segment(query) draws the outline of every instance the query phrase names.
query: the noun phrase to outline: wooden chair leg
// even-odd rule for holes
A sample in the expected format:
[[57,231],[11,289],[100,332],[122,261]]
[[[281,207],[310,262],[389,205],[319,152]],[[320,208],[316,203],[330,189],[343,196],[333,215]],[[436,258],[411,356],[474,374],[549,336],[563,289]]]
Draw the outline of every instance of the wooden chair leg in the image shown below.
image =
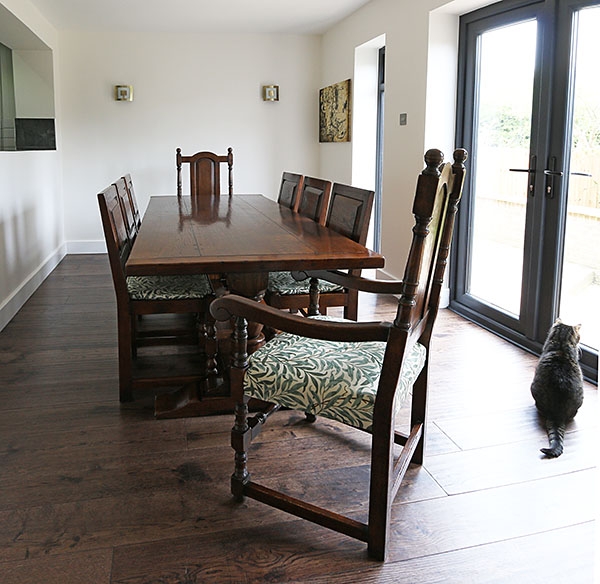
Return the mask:
[[357,321],[358,319],[358,290],[348,290],[348,304],[344,308],[344,318],[347,319]]
[[136,315],[131,315],[131,346],[132,359],[137,359],[137,322],[141,315],[135,316]]
[[244,497],[244,489],[250,478],[247,466],[247,452],[252,436],[248,421],[248,399],[244,396],[243,381],[244,374],[248,365],[247,342],[248,335],[247,328],[247,321],[242,318],[236,318],[233,333],[233,343],[232,364],[230,375],[231,396],[235,401],[235,421],[231,433],[231,444],[235,452],[235,468],[231,480],[231,493],[237,501],[242,501]]
[[380,561],[385,561],[390,528],[392,483],[394,461],[393,456],[393,448],[394,434],[391,421],[387,426],[387,434],[382,436],[383,432],[378,433],[377,438],[373,436],[371,459],[371,478],[369,502],[368,541],[368,552],[369,556]]
[[313,277],[310,278],[309,293],[309,301],[308,316],[315,316],[320,314],[319,309],[319,296],[318,279]]
[[235,452],[235,467],[233,475],[231,477],[231,491],[236,501],[241,502],[244,498],[244,490],[246,483],[250,480],[250,476],[247,467],[246,437],[249,436],[249,427],[247,422],[248,414],[248,407],[246,403],[237,403],[235,407],[235,423],[231,435],[231,444]]
[[133,341],[132,320],[134,317],[127,313],[119,312],[117,316],[118,334],[118,353],[119,375],[119,398],[120,402],[125,402],[132,401],[133,397],[132,388],[132,362],[133,356],[132,345]]
[[[420,374],[413,385],[412,393],[411,416],[411,427],[420,422],[426,420],[426,411],[427,405],[426,401],[428,377],[428,363],[427,361]],[[412,456],[411,462],[419,465],[423,464],[426,431],[427,429],[425,424],[423,424],[423,430],[417,446]]]

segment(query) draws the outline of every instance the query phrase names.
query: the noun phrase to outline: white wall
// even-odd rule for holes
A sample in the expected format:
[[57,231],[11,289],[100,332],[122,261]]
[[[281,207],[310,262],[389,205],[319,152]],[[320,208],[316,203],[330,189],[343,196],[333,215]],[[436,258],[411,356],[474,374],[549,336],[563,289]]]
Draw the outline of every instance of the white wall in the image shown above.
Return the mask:
[[[60,154],[56,151],[38,152],[0,152],[0,331],[64,255],[63,219],[60,180]],[[27,0],[0,0],[0,6],[4,11],[4,17],[8,20],[6,10],[10,11],[15,18],[24,23],[51,49],[55,49],[57,44],[56,32]]]
[[[180,146],[185,155],[206,149],[223,154],[230,145],[234,150],[234,188],[235,192],[260,193],[276,198],[282,170],[311,174],[318,173],[318,90],[320,66],[320,38],[316,36],[286,35],[108,34],[70,33],[61,35],[62,75],[58,78],[63,96],[60,105],[64,162],[65,230],[70,252],[98,249],[102,236],[96,193],[125,173],[131,173],[140,206],[144,211],[150,194],[174,193],[176,186],[175,149]],[[113,93],[115,84],[133,85],[134,102],[114,102]],[[262,102],[261,88],[265,84],[279,84],[280,102]]]
[[[458,14],[492,2],[488,0],[422,0],[415,2],[404,0],[373,0],[323,35],[321,87],[353,76],[355,48],[381,35],[386,38],[386,74],[382,211],[382,253],[386,256],[385,275],[401,279],[412,234],[413,221],[411,207],[417,175],[424,168],[423,155],[428,148],[439,147],[450,161],[454,142]],[[345,182],[352,179],[352,150],[357,144],[320,144],[320,175]],[[407,113],[407,125],[399,126],[399,113]]]
[[[385,33],[386,37],[386,96],[382,250],[386,257],[386,273],[401,278],[412,226],[410,211],[416,176],[423,166],[422,157],[426,147],[441,147],[449,157],[452,149],[455,64],[457,14],[491,3],[487,0],[374,0],[320,37],[285,35],[102,34],[69,32],[57,33],[27,0],[0,0],[0,7],[10,10],[54,51],[57,152],[0,152],[0,330],[67,250],[74,252],[97,251],[104,249],[95,193],[123,174],[131,173],[142,210],[151,194],[175,191],[175,148],[179,146],[185,153],[205,149],[222,152],[230,145],[234,148],[234,179],[236,192],[262,192],[274,198],[283,169],[345,182],[352,182],[352,143],[318,144],[318,88],[353,77],[355,48]],[[261,84],[280,84],[281,102],[268,104],[260,99]],[[114,84],[134,85],[133,103],[113,101]],[[399,113],[408,113],[408,126],[398,126]]]

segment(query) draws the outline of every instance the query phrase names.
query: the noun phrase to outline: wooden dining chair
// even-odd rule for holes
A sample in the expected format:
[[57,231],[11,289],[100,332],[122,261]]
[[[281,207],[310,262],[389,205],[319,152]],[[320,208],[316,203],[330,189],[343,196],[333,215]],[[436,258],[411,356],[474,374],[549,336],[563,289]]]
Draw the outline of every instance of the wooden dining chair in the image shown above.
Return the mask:
[[227,164],[228,172],[228,194],[233,195],[233,152],[231,147],[229,147],[226,155],[218,155],[212,152],[202,151],[190,156],[185,156],[181,154],[181,148],[176,148],[177,188],[177,195],[182,196],[182,175],[181,177],[182,164],[189,164],[190,174],[190,195],[193,197],[219,195],[221,194],[221,183],[220,164]]
[[[307,315],[326,314],[328,307],[344,306],[344,318],[357,320],[358,312],[358,290],[347,290],[336,284],[315,278],[300,280],[295,279],[290,272],[274,272],[269,275],[269,283],[264,300],[271,306],[292,311],[303,310]],[[375,193],[372,191],[338,183],[334,183],[332,187],[325,225],[359,243],[365,246]],[[352,270],[351,275],[360,275],[361,270]]]
[[331,181],[314,177],[305,176],[303,182],[299,191],[299,195],[294,210],[304,216],[312,219],[320,224],[324,224],[330,200],[332,184]]
[[[308,296],[309,288],[309,281],[304,282],[295,280],[289,271],[282,271],[269,273],[269,284],[264,298],[267,303],[278,308],[285,309],[295,312],[309,306]],[[331,181],[308,176],[303,178],[295,204],[291,208],[300,214],[324,225],[330,199],[332,186]],[[323,288],[337,289],[340,287],[326,283]]]
[[296,204],[298,200],[298,196],[302,189],[302,186],[304,179],[303,175],[295,173],[283,172],[277,202],[281,205],[294,210],[296,209]]
[[[112,184],[97,195],[117,304],[118,351],[119,363],[119,401],[131,401],[133,390],[198,382],[214,371],[215,349],[213,345],[214,334],[211,327],[214,323],[208,312],[208,306],[214,295],[208,278],[203,275],[177,276],[125,276],[125,265],[131,249],[131,242],[129,238],[121,200],[116,185]],[[178,350],[175,354],[154,355],[143,359],[138,353],[138,347],[165,344],[175,345],[190,344],[195,350],[187,353]],[[182,318],[164,320],[166,315],[178,315]],[[158,318],[145,318],[138,322],[139,315],[151,315]]]
[[[400,295],[394,322],[363,322],[335,321],[325,317],[307,318],[290,314],[236,295],[223,296],[212,303],[210,310],[217,321],[234,321],[234,331],[230,379],[232,396],[236,403],[234,427],[231,432],[231,443],[235,453],[234,473],[231,478],[231,491],[238,502],[248,497],[367,543],[369,555],[379,560],[385,560],[388,546],[393,501],[410,463],[422,465],[427,427],[428,368],[433,356],[430,346],[458,203],[462,192],[466,151],[458,148],[454,153],[454,164],[447,163],[441,168],[443,156],[439,150],[429,150],[425,155],[426,167],[418,178],[413,206],[415,224],[403,280],[399,282],[378,281],[336,272],[333,278],[344,287],[357,287],[368,292]],[[248,460],[251,443],[271,415],[280,407],[312,413],[372,434],[368,518],[363,522],[303,500],[260,483],[249,473]],[[280,332],[248,357],[247,342],[247,321],[264,324]],[[406,433],[397,429],[396,412],[407,405],[411,413]],[[320,472],[319,425],[314,426],[315,447],[310,470]],[[258,399],[271,404],[265,411],[249,417],[248,404],[250,399]],[[356,508],[355,496],[359,487],[347,484],[348,502],[345,508]],[[279,475],[271,484],[282,485],[284,468],[277,468]],[[333,277],[329,271],[315,272],[318,277]],[[352,456],[356,441],[350,440],[348,456]],[[336,496],[336,505],[344,508],[341,496]],[[392,512],[402,514],[401,505]],[[321,487],[326,475],[320,474]]]
[[138,204],[133,185],[131,174],[127,173],[122,177],[125,181],[125,184],[129,198],[130,204],[133,210],[134,220],[136,227],[138,231],[141,224],[141,216]]
[[123,217],[125,224],[125,228],[131,245],[133,245],[138,232],[139,224],[136,222],[134,206],[127,187],[125,177],[122,177],[113,183],[117,191]]

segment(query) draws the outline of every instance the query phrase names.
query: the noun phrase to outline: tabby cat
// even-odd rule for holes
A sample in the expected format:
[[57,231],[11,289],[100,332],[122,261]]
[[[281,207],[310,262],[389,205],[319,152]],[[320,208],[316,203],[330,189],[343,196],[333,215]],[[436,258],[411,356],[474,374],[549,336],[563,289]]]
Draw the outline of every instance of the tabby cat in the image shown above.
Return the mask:
[[539,412],[545,418],[550,447],[540,449],[548,457],[558,457],[563,453],[565,425],[575,416],[583,401],[583,380],[579,360],[580,325],[570,326],[557,319],[551,328],[544,344],[531,387],[531,392]]

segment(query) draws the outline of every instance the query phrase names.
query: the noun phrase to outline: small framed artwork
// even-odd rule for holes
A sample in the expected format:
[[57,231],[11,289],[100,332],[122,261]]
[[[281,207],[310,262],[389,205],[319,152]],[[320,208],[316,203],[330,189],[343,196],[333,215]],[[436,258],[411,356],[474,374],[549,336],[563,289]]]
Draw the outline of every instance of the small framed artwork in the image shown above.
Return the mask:
[[262,87],[263,91],[263,101],[279,101],[279,86],[275,85],[266,85]]
[[350,142],[351,91],[351,79],[346,80],[326,87],[320,90],[319,137],[319,142]]
[[115,100],[120,101],[133,101],[133,87],[126,85],[115,85]]

